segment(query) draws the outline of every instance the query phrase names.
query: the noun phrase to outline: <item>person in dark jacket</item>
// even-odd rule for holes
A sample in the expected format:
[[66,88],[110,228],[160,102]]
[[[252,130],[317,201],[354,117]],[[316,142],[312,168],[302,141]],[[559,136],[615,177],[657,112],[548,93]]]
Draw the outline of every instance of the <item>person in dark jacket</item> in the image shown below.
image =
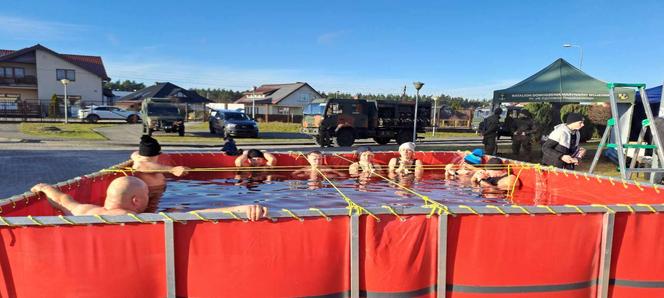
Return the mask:
[[548,138],[542,146],[543,157],[542,158],[542,164],[555,166],[555,167],[573,170],[580,160],[585,154],[585,148],[579,147],[580,137],[579,131],[584,125],[584,119],[582,115],[577,113],[568,113],[565,122],[566,123],[557,125],[549,135]]
[[528,159],[530,158],[532,149],[532,134],[536,132],[535,125],[530,113],[528,110],[523,109],[519,113],[518,118],[513,120],[511,123],[510,131],[512,132],[512,150],[514,154],[518,158],[522,147]]
[[485,146],[485,153],[491,155],[497,154],[497,148],[496,139],[501,125],[500,120],[500,116],[502,113],[502,108],[496,108],[491,116],[487,117],[484,121],[483,139],[483,143]]

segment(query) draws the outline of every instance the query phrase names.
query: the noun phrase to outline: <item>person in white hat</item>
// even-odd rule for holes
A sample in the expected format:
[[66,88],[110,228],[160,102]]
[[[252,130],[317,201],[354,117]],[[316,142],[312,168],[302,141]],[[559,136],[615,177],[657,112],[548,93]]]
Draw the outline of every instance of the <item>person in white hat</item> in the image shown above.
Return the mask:
[[391,159],[388,165],[390,175],[400,175],[415,174],[416,178],[422,177],[423,170],[423,166],[422,161],[415,158],[415,144],[412,142],[407,142],[400,145],[399,150],[400,157],[396,158],[396,157]]

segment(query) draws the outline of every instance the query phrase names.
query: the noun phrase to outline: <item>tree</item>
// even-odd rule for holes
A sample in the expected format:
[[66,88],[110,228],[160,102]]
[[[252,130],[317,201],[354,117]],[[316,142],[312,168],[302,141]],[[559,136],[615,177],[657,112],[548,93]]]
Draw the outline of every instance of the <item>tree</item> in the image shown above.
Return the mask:
[[122,81],[118,80],[115,82],[107,82],[104,84],[104,88],[121,91],[131,91],[131,92],[140,90],[146,88],[145,84],[141,83],[131,80],[126,80]]

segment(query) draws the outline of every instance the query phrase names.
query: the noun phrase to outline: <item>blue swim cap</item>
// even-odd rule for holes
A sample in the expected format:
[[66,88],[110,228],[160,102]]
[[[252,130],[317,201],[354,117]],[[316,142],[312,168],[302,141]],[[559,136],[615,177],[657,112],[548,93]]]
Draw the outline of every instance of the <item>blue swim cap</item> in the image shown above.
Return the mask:
[[477,148],[479,149],[475,149],[469,154],[464,157],[464,161],[470,164],[481,164],[484,153],[483,149]]

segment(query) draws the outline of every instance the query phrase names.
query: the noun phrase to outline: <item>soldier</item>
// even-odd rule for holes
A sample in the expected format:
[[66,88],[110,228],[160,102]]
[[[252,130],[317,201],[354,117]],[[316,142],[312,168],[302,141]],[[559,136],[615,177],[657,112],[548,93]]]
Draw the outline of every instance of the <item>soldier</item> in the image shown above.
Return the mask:
[[483,136],[483,143],[485,146],[485,153],[491,155],[497,154],[497,148],[496,139],[501,125],[500,120],[500,116],[502,113],[502,108],[496,108],[493,114],[483,120],[482,134]]
[[531,155],[532,149],[532,135],[536,132],[536,128],[533,120],[529,111],[524,109],[519,112],[518,118],[513,120],[511,124],[510,130],[512,133],[512,151],[518,160],[521,149],[522,147],[526,156],[527,160],[529,160]]

